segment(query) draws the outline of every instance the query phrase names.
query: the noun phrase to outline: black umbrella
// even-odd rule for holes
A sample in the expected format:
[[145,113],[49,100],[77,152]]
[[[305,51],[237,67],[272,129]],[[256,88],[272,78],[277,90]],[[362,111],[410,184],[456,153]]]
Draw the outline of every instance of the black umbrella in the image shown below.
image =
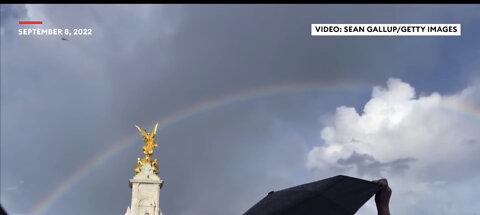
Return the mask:
[[379,185],[373,182],[341,175],[314,182],[301,185],[278,191],[273,191],[247,211],[244,215],[352,215],[368,200],[380,189]]
[[1,205],[0,206],[0,215],[7,215],[7,214]]

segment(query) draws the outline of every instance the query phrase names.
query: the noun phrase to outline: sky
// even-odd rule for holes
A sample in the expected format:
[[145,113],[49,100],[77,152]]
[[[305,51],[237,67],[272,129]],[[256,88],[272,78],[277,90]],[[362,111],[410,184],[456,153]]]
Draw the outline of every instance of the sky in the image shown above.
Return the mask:
[[[160,196],[160,207],[165,215],[211,215],[242,214],[269,192],[338,175],[347,175],[368,180],[387,178],[393,191],[390,207],[393,214],[431,215],[479,215],[480,150],[480,5],[417,5],[1,5],[1,88],[0,203],[10,215],[28,214],[124,214],[131,202],[131,191],[127,181],[133,177],[137,158],[142,156],[142,137],[133,125],[151,130],[156,122],[160,123],[156,138],[158,146],[152,155],[159,160],[159,175],[164,181]],[[310,25],[324,23],[373,23],[462,24],[461,37],[311,37]],[[60,36],[18,36],[19,20],[42,20],[44,28],[92,28],[93,36],[69,36],[63,41]],[[356,213],[361,215],[376,214],[374,201],[370,200]]]

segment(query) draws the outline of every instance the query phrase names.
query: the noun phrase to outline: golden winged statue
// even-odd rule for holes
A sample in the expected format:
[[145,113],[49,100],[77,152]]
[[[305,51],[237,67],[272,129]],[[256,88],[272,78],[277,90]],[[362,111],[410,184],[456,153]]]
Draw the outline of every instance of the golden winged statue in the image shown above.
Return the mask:
[[140,132],[144,138],[144,142],[145,142],[144,146],[142,148],[145,155],[145,157],[143,158],[137,158],[137,164],[135,170],[134,169],[135,174],[141,173],[141,169],[145,164],[149,163],[154,169],[154,173],[158,175],[158,159],[154,159],[153,162],[150,157],[153,153],[153,149],[158,146],[155,141],[155,137],[157,128],[158,127],[158,123],[156,123],[152,132],[150,133],[149,133],[144,129],[137,125],[134,126],[140,131]]

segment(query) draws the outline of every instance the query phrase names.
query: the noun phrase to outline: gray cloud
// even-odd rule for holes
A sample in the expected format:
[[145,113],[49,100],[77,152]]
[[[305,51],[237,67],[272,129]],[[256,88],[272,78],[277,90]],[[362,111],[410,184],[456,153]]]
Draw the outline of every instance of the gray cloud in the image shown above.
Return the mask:
[[358,172],[359,176],[378,177],[382,177],[382,171],[388,171],[389,175],[394,174],[402,174],[405,170],[409,168],[409,164],[416,160],[412,158],[404,158],[396,159],[392,161],[388,162],[380,162],[370,155],[366,154],[361,154],[354,151],[349,157],[345,159],[341,159],[337,160],[337,163],[343,166],[347,169],[350,168],[355,167]]

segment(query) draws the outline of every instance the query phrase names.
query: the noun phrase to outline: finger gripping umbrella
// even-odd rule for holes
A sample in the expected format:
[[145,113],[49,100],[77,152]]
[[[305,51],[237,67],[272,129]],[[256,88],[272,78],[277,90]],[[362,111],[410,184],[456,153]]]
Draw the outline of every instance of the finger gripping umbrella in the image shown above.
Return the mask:
[[334,177],[285,189],[279,191],[271,192],[264,198],[247,211],[244,215],[352,215],[381,188],[376,183],[347,176],[339,175]]

